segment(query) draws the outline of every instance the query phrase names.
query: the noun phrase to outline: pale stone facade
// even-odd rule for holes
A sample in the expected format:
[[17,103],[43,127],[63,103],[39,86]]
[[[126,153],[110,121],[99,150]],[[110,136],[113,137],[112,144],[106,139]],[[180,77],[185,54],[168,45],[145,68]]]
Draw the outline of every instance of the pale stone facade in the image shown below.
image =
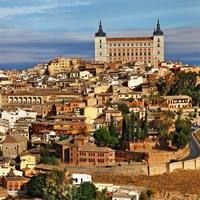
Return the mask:
[[70,71],[74,68],[74,66],[78,65],[81,61],[81,59],[79,58],[70,58],[64,57],[60,57],[55,59],[54,59],[49,62],[48,65],[48,69],[49,75],[52,75],[53,76],[59,73],[62,73]]
[[104,62],[111,63],[120,61],[121,62],[135,62],[139,61],[145,64],[150,64],[154,66],[158,66],[158,63],[164,61],[164,37],[163,33],[160,28],[160,24],[158,19],[157,27],[154,31],[153,36],[149,37],[131,37],[127,38],[123,37],[115,38],[109,38],[105,35],[107,34],[103,32],[102,26],[100,21],[99,29],[97,33],[95,33],[95,61],[100,62]]

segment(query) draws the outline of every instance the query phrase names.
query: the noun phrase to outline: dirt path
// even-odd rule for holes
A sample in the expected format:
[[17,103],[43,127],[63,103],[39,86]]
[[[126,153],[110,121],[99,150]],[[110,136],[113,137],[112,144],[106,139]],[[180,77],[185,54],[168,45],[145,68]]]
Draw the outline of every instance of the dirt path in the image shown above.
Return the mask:
[[156,191],[160,192],[164,190],[169,192],[172,191],[179,192],[183,194],[200,194],[200,170],[194,171],[181,171],[180,170],[173,172],[173,173],[155,176],[150,177],[146,176],[115,176],[107,174],[103,175],[93,174],[93,178],[94,182],[110,183],[119,184],[123,185],[124,184],[139,186],[150,188]]

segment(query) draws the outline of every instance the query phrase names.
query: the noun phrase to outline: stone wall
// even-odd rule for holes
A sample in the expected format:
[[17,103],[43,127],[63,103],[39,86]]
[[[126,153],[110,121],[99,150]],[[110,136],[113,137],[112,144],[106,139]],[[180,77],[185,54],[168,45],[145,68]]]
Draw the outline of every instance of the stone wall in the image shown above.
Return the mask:
[[189,160],[176,162],[164,164],[156,165],[149,165],[148,168],[148,174],[149,176],[161,174],[173,172],[175,170],[181,169],[184,170],[196,170],[200,169],[200,157],[197,157],[199,158]]
[[169,172],[172,172],[177,169],[183,169],[183,162],[176,162],[168,164],[168,168]]
[[185,170],[192,169],[190,170],[195,170],[196,168],[196,159],[191,159],[193,160],[187,160],[183,162],[183,169]]
[[177,151],[173,151],[169,152],[169,151],[156,150],[147,152],[148,156],[147,163],[150,165],[156,165],[168,163],[172,160],[180,160],[188,156],[189,155],[189,151],[188,144],[186,147],[182,149]]
[[168,170],[167,169],[167,165],[166,164],[162,164],[162,165],[149,166],[148,170],[149,176],[163,174],[167,172]]
[[200,169],[200,157],[199,157],[197,158],[196,159],[196,169]]
[[144,152],[128,151],[116,150],[115,155],[115,161],[117,162],[128,161],[132,160],[130,161],[140,161],[145,159],[146,154]]

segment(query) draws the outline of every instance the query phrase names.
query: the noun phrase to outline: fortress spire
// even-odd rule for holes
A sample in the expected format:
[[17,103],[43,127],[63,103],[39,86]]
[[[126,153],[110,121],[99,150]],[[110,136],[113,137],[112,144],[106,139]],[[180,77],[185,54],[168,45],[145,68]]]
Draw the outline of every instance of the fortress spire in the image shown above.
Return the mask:
[[99,28],[98,32],[95,33],[95,36],[98,37],[105,37],[106,35],[105,31],[104,33],[103,30],[101,21],[100,19]]
[[163,35],[163,32],[160,27],[160,23],[159,18],[158,18],[156,30],[154,30],[154,35]]

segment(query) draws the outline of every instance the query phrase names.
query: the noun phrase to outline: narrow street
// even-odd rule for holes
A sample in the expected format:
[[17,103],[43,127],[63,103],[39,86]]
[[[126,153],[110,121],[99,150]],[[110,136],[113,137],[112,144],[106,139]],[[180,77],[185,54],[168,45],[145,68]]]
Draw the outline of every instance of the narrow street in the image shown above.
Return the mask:
[[194,133],[198,130],[200,130],[200,129],[197,129],[193,131],[191,135],[191,137],[192,137],[190,142],[189,144],[190,152],[189,156],[182,160],[188,160],[196,158],[199,156],[200,156],[200,144],[194,135]]

